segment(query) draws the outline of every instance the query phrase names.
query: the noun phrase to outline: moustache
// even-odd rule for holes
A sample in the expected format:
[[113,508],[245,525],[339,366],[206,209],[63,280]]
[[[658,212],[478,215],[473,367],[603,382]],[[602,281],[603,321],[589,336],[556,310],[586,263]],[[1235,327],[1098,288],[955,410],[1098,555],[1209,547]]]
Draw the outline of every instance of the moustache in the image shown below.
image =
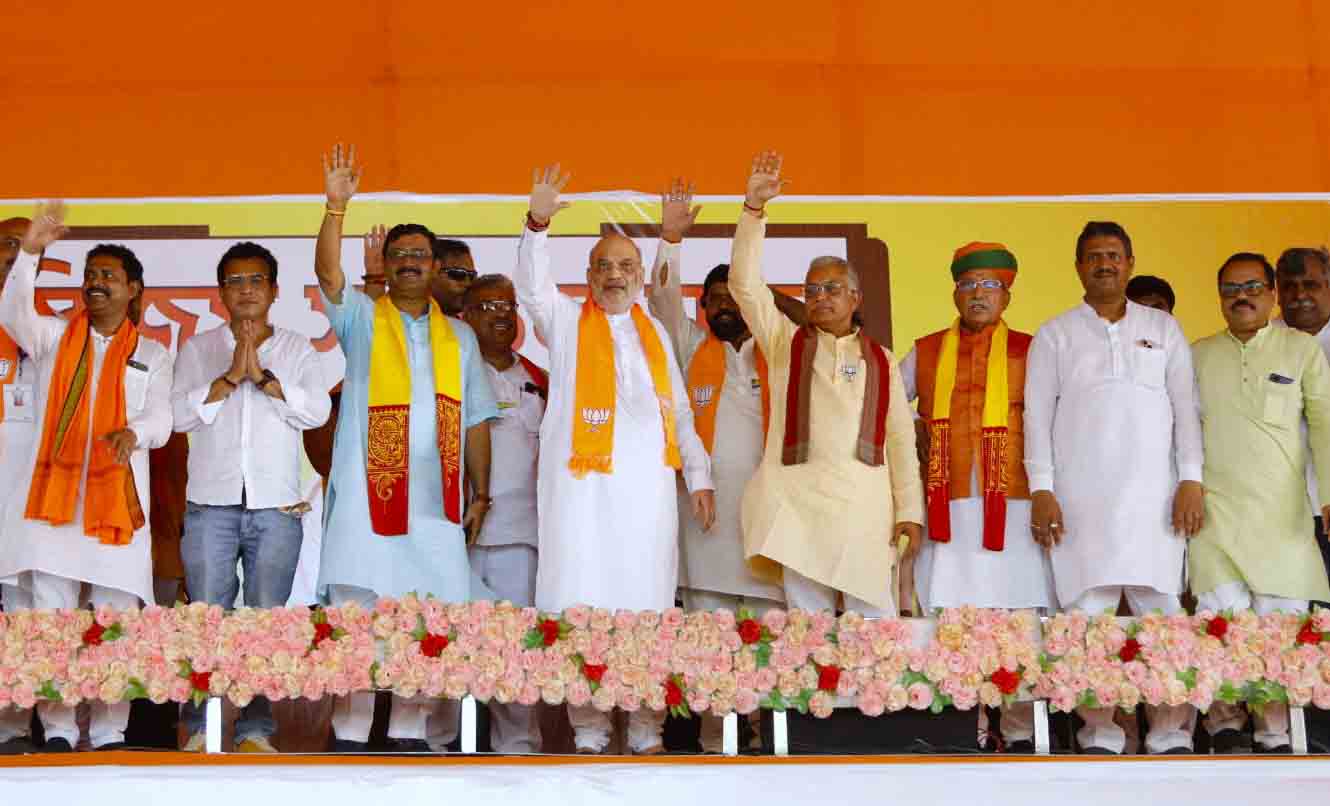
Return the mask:
[[90,296],[94,293],[100,293],[108,297],[111,295],[108,288],[95,286],[87,288],[83,291],[85,298]]

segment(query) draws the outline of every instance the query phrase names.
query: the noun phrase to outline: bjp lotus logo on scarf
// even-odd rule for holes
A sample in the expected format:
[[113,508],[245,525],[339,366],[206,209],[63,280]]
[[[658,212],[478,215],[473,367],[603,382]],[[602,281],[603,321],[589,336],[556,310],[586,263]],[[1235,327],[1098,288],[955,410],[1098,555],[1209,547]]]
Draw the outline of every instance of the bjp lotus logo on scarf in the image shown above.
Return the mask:
[[712,385],[703,385],[694,387],[693,392],[694,406],[699,409],[703,409],[710,405],[714,397],[715,387]]
[[582,420],[589,426],[591,431],[597,431],[599,427],[608,423],[611,415],[611,410],[607,408],[582,408]]

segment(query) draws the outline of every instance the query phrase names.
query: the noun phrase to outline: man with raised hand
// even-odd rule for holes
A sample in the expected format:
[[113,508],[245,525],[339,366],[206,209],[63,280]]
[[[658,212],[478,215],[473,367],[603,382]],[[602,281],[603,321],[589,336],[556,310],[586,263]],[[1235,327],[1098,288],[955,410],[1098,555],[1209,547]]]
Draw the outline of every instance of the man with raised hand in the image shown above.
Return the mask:
[[[1179,612],[1186,541],[1202,527],[1202,443],[1191,351],[1176,320],[1167,313],[1129,301],[1125,291],[1135,263],[1130,238],[1120,224],[1089,221],[1076,240],[1076,269],[1085,292],[1083,303],[1045,323],[1038,329],[1028,353],[1025,389],[1025,467],[1032,492],[1032,534],[1049,549],[1058,598],[1063,609],[1096,614],[1116,610],[1123,594],[1133,614]],[[1148,707],[1149,729],[1145,743],[1148,753],[1190,754],[1196,709],[1183,705]],[[1124,751],[1127,738],[1109,708],[1081,708],[1085,725],[1076,735],[1084,753],[1116,755]]]
[[[356,602],[370,608],[378,597],[398,597],[412,592],[450,602],[468,602],[474,595],[466,549],[466,534],[480,531],[490,504],[490,422],[498,413],[474,333],[468,325],[446,316],[431,298],[431,283],[438,269],[434,234],[421,224],[399,224],[386,232],[383,243],[386,294],[374,300],[348,285],[341,265],[342,223],[361,176],[354,152],[338,145],[324,161],[326,207],[316,247],[315,268],[325,309],[347,359],[333,452],[318,590],[333,605]],[[334,749],[349,752],[366,750],[373,714],[373,692],[361,692],[339,699],[333,713]],[[423,696],[407,700],[394,696],[388,734],[402,751],[427,751],[427,721],[432,708]]]
[[[68,320],[37,314],[34,305],[37,257],[65,232],[63,203],[55,202],[39,207],[22,241],[20,253],[0,297],[0,325],[36,363],[36,443],[27,463],[31,478],[24,495],[10,496],[0,531],[0,580],[25,599],[13,609],[73,609],[81,606],[83,585],[89,586],[88,602],[124,610],[153,599],[148,510],[148,451],[165,443],[171,432],[172,357],[160,344],[140,336],[129,316],[130,303],[143,291],[143,267],[133,252],[122,246],[98,245],[87,253],[82,289],[83,306]],[[131,703],[92,703],[89,739],[96,750],[122,747]],[[45,727],[47,752],[71,750],[80,737],[74,707],[46,700],[36,707]]]
[[[325,423],[331,405],[317,352],[307,336],[270,324],[268,315],[277,293],[277,260],[268,249],[249,241],[232,245],[220,258],[217,270],[221,301],[228,313],[229,324],[192,337],[179,349],[172,400],[176,431],[194,434],[188,457],[187,507],[181,549],[188,591],[193,600],[233,608],[238,593],[237,562],[244,563],[244,603],[250,607],[284,607],[290,595],[303,540],[300,458],[302,432]],[[276,729],[268,699],[259,696],[241,711],[234,744],[239,752],[275,752],[270,740]],[[181,711],[189,737],[185,750],[201,752],[205,743],[203,710],[186,702]]]
[[[1197,609],[1217,613],[1232,610],[1307,612],[1310,600],[1330,600],[1330,587],[1313,532],[1306,488],[1307,468],[1313,458],[1321,481],[1314,505],[1324,518],[1330,511],[1330,367],[1315,338],[1297,329],[1271,326],[1270,316],[1274,303],[1275,270],[1261,254],[1237,253],[1227,260],[1218,273],[1219,298],[1227,329],[1193,345],[1205,450],[1206,522],[1189,549],[1191,588],[1197,598]],[[1204,720],[1218,752],[1244,752],[1251,749],[1244,727],[1248,713],[1241,706],[1215,701]],[[1261,752],[1289,752],[1290,746],[1288,707],[1271,702],[1253,713],[1255,743]],[[1298,426],[1304,421],[1309,428],[1310,450]]]
[[[538,481],[539,547],[536,606],[550,612],[580,604],[610,609],[665,610],[673,606],[677,577],[679,519],[674,474],[682,469],[695,516],[708,529],[715,519],[709,457],[695,432],[687,392],[664,328],[639,305],[645,271],[636,244],[620,234],[604,236],[592,248],[586,273],[589,297],[580,303],[559,292],[551,272],[546,238],[552,217],[566,206],[558,197],[568,180],[556,166],[536,172],[514,279],[518,298],[551,356],[549,402],[542,426]],[[662,753],[661,737],[664,697],[629,714],[628,745],[635,754]],[[609,742],[610,716],[588,705],[567,709],[579,752],[602,752]]]
[[849,261],[829,255],[812,260],[805,279],[804,295],[807,323],[799,326],[782,314],[762,277],[761,262],[766,220],[765,206],[783,190],[781,155],[767,151],[754,158],[735,236],[728,288],[767,363],[770,382],[770,418],[763,458],[742,500],[742,521],[746,556],[758,571],[779,571],[788,606],[806,610],[835,610],[838,594],[844,594],[844,608],[875,617],[897,613],[892,580],[899,539],[905,538],[907,558],[917,552],[922,534],[923,504],[913,421],[896,360],[854,322],[862,300],[858,275]]
[[[716,265],[706,276],[699,306],[706,320],[705,329],[686,314],[683,300],[680,257],[682,242],[702,207],[692,205],[693,186],[677,178],[662,196],[662,236],[647,292],[651,313],[659,319],[671,336],[687,386],[697,432],[712,459],[713,479],[716,485],[716,525],[707,532],[691,519],[681,525],[680,595],[686,610],[750,611],[756,616],[783,605],[784,595],[780,585],[757,577],[749,570],[744,554],[739,510],[743,491],[761,459],[768,404],[766,364],[728,288],[729,264]],[[723,721],[717,714],[701,714],[700,743],[704,752],[718,753],[722,751]],[[776,292],[775,301],[795,322],[802,322],[803,306],[799,301]],[[680,488],[680,507],[687,512],[689,501],[687,490]]]
[[[1054,607],[1056,602],[1047,555],[1030,533],[1030,490],[1023,465],[1023,405],[1026,359],[1032,336],[1009,329],[1003,318],[1017,274],[1017,257],[1002,244],[973,242],[956,250],[950,266],[957,317],[949,328],[922,337],[900,364],[907,397],[918,400],[926,466],[927,534],[915,563],[902,566],[905,589],[917,586],[921,603],[928,610],[969,606],[1016,609]],[[1008,752],[1034,752],[1033,702],[1021,702],[1002,709],[1001,730]]]

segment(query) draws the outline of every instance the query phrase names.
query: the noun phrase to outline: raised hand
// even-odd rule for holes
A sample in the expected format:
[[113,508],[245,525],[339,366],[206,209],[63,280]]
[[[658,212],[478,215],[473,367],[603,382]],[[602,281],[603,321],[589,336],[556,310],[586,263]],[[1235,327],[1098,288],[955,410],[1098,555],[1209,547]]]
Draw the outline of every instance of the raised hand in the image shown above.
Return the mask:
[[345,210],[349,200],[356,194],[361,176],[361,166],[356,164],[356,150],[354,144],[344,150],[342,144],[338,143],[334,147],[332,155],[321,155],[321,159],[325,178],[325,190],[328,207],[339,212]]
[[32,217],[31,223],[21,242],[21,249],[28,254],[38,255],[68,231],[65,225],[66,209],[64,202],[60,200],[52,200],[44,203],[39,203]]
[[560,174],[560,164],[533,171],[533,185],[530,197],[529,212],[535,224],[543,226],[549,223],[553,216],[571,204],[559,201],[559,195],[570,179],[570,174]]
[[760,153],[753,159],[749,177],[747,182],[745,203],[750,209],[761,210],[767,202],[778,196],[790,180],[781,178],[782,156],[774,151],[765,151]]
[[680,241],[695,222],[702,207],[692,205],[692,200],[696,187],[682,178],[675,178],[671,186],[662,193],[662,239],[673,243]]
[[383,275],[383,249],[386,236],[386,231],[384,226],[380,224],[372,227],[364,236],[364,272],[366,276]]

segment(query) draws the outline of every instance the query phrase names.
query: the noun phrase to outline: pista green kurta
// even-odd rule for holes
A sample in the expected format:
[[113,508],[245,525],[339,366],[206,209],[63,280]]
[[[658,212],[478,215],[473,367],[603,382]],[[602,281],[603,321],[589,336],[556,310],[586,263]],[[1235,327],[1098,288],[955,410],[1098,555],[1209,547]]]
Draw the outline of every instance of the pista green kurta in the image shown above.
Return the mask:
[[[1253,593],[1297,599],[1329,599],[1330,588],[1315,540],[1305,481],[1306,462],[1315,460],[1320,481],[1319,505],[1330,503],[1330,367],[1315,338],[1296,330],[1267,326],[1244,344],[1226,330],[1193,344],[1204,439],[1205,526],[1189,546],[1191,589],[1197,596],[1230,582],[1244,582]],[[1311,457],[1308,453],[1299,427],[1304,413],[1310,430]]]

